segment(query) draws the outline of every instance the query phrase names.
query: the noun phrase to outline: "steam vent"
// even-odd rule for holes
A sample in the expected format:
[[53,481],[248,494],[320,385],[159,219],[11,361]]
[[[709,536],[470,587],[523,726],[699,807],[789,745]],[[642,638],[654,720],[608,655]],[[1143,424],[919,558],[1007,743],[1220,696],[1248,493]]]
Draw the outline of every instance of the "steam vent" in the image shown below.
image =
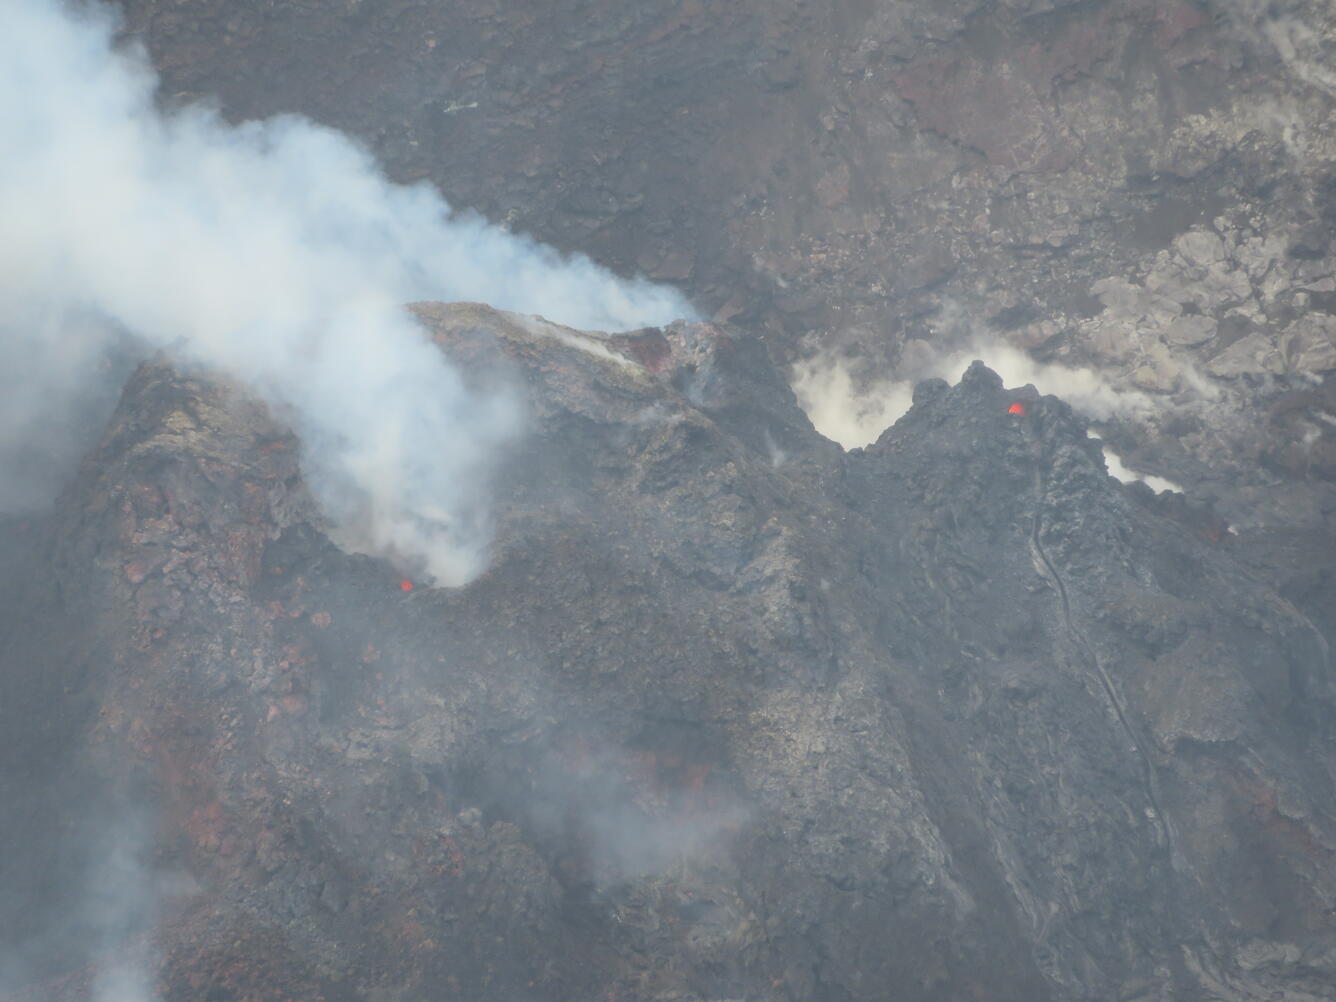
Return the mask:
[[125,0],[115,7],[5,0],[0,11],[0,531],[0,1002],[1330,1002],[1336,998],[1336,130],[1336,7],[1324,0],[878,0],[472,1]]

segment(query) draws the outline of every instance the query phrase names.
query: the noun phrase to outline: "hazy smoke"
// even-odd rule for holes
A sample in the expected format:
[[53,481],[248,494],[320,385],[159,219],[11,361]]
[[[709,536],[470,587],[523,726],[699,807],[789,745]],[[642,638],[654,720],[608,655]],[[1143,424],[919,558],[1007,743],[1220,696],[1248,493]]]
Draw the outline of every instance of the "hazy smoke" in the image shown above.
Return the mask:
[[[53,862],[57,857],[62,864],[47,875],[46,897],[61,903],[55,911],[48,910],[49,901],[35,902],[37,908],[19,934],[0,942],[0,999],[69,970],[84,967],[90,972],[88,1002],[150,1002],[157,998],[153,973],[160,964],[153,933],[163,901],[182,902],[199,887],[184,873],[163,871],[153,865],[153,811],[105,788],[97,793],[66,788],[60,796],[69,794],[63,830],[51,832]],[[0,882],[0,893],[13,893],[12,876]]]
[[164,114],[154,108],[155,79],[141,53],[112,50],[113,18],[104,8],[74,10],[50,0],[4,0],[0,10],[0,403],[0,511],[43,500],[70,446],[72,417],[93,390],[110,345],[126,336],[238,377],[282,411],[302,436],[310,483],[333,517],[357,523],[368,548],[405,555],[443,583],[462,583],[480,569],[486,537],[483,483],[488,458],[520,425],[517,403],[470,392],[401,308],[414,299],[469,299],[597,330],[661,323],[692,312],[676,292],[641,281],[623,281],[582,257],[569,258],[470,215],[457,215],[430,186],[395,186],[380,176],[369,154],[341,135],[294,116],[231,127],[213,110],[196,106]]
[[123,817],[102,834],[86,876],[87,897],[81,917],[100,941],[89,945],[97,952],[96,973],[92,987],[92,1002],[149,1002],[157,997],[150,971],[157,966],[150,947],[131,938],[135,931],[149,928],[155,917],[157,898],[156,878],[146,863],[149,842],[145,830]]
[[978,339],[967,348],[933,356],[902,378],[858,382],[854,377],[855,362],[839,355],[819,355],[794,367],[793,390],[818,431],[849,449],[871,443],[910,407],[914,382],[928,378],[942,378],[955,383],[973,359],[981,359],[1001,376],[1007,386],[1033,385],[1042,393],[1056,395],[1090,417],[1102,420],[1117,416],[1145,416],[1154,408],[1150,398],[1139,392],[1116,388],[1094,370],[1038,362],[1022,351],[1006,344]]
[[[854,362],[840,355],[822,354],[795,366],[792,375],[794,391],[816,430],[847,448],[861,447],[875,441],[883,431],[909,409],[914,381],[935,376],[956,383],[971,361],[978,358],[999,374],[1007,386],[1033,385],[1042,393],[1058,396],[1089,417],[1100,421],[1116,417],[1146,417],[1155,409],[1151,398],[1139,392],[1117,388],[1093,370],[1039,362],[1013,346],[976,340],[970,348],[935,357],[922,365],[913,379],[857,381],[853,374]],[[1123,482],[1143,481],[1158,492],[1169,490],[1184,492],[1181,486],[1165,478],[1131,470],[1115,452],[1103,447],[1108,473]]]
[[908,381],[874,380],[857,383],[853,363],[843,356],[823,354],[795,364],[791,374],[791,385],[801,405],[816,429],[823,435],[847,448],[861,447],[872,442],[910,407],[912,400],[912,383]]
[[[596,888],[605,888],[711,858],[748,821],[749,811],[732,793],[705,781],[709,770],[697,765],[694,783],[659,775],[655,756],[592,740],[581,746],[578,756],[553,752],[544,759],[533,787],[523,792],[518,809],[548,842],[576,841],[586,852],[587,876]],[[665,773],[684,772],[679,763],[677,769],[667,768]]]

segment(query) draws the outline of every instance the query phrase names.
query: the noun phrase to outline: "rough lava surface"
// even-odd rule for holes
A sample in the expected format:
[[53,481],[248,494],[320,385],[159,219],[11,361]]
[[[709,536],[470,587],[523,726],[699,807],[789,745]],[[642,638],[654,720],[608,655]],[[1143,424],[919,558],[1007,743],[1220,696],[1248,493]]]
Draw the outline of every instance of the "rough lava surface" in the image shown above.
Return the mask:
[[[149,984],[166,1002],[248,1000],[866,1000],[1028,1002],[1098,999],[1316,1002],[1336,995],[1336,792],[1329,610],[1314,574],[1230,534],[1212,510],[1111,479],[1083,421],[1067,405],[972,365],[958,384],[921,382],[912,409],[869,448],[845,452],[813,432],[762,341],[723,324],[683,324],[603,338],[470,304],[415,306],[440,347],[475,379],[511,378],[527,388],[533,433],[500,464],[493,566],[465,589],[401,588],[402,569],[334,547],[299,477],[299,442],[234,385],[157,360],[136,372],[100,441],[51,515],[4,525],[0,794],[32,810],[7,813],[3,941],[52,927],[62,934],[28,942],[25,1002],[92,998],[109,959],[143,955]],[[104,820],[129,801],[141,809],[138,888],[152,896],[90,955],[87,931],[56,918],[82,912],[76,846],[110,836]]]

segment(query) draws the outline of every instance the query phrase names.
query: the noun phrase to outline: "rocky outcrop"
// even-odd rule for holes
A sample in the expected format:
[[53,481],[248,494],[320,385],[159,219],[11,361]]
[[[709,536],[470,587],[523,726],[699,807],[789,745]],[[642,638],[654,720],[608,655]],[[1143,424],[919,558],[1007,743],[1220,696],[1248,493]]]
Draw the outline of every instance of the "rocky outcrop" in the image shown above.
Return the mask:
[[[106,434],[50,521],[7,530],[19,567],[3,620],[5,747],[35,749],[21,768],[4,755],[5,794],[55,805],[31,823],[23,865],[48,885],[88,844],[103,849],[131,803],[140,815],[137,884],[153,899],[102,936],[115,958],[139,952],[164,998],[883,999],[1322,999],[1336,991],[1331,744],[1335,697],[1326,642],[1292,581],[1206,510],[1110,479],[1084,423],[1067,405],[972,366],[958,385],[920,383],[911,411],[869,448],[846,453],[814,433],[760,343],[731,328],[693,323],[605,338],[475,306],[426,305],[416,313],[469,376],[526,387],[532,431],[515,452],[497,458],[494,561],[482,578],[460,590],[433,589],[382,558],[339,551],[302,486],[299,444],[264,410],[225,381],[152,363],[135,375]],[[63,936],[30,944],[30,998],[77,998],[111,962]],[[96,811],[70,809],[75,788],[102,789]],[[29,693],[42,714],[17,712],[8,693]],[[60,829],[62,813],[96,820]],[[90,881],[67,881],[69,903]]]

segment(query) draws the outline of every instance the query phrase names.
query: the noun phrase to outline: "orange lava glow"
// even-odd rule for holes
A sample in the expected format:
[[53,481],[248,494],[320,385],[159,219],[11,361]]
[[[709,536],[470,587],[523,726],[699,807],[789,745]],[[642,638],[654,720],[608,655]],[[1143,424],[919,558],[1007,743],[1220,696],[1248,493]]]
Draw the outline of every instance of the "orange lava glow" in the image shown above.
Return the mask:
[[1023,402],[1017,401],[1011,404],[1008,409],[1008,414],[1019,415],[1025,415],[1026,411]]
[[412,591],[414,586],[412,581],[406,578],[400,580],[399,585],[401,591],[406,592]]

